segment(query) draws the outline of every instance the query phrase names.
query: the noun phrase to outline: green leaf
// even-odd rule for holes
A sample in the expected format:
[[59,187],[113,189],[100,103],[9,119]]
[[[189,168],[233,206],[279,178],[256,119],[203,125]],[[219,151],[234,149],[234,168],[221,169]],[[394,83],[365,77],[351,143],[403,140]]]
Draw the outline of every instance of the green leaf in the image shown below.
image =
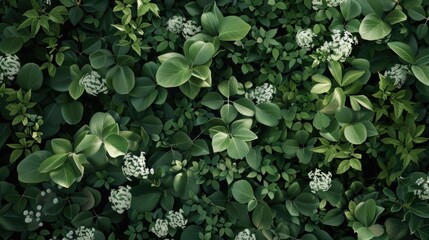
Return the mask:
[[363,226],[367,227],[372,225],[376,217],[376,204],[374,200],[373,199],[369,199],[368,201],[362,202],[357,205],[355,209],[354,214],[356,218]]
[[219,39],[222,41],[238,41],[244,38],[250,30],[251,26],[245,22],[245,21],[240,18],[236,16],[229,16],[222,18],[220,21],[218,30],[219,34]]
[[414,75],[417,79],[418,80],[422,83],[428,86],[429,86],[429,66],[418,66],[414,65],[411,67]]
[[191,148],[193,143],[191,138],[186,133],[182,131],[179,131],[175,133],[173,137],[173,145],[180,149],[181,150],[187,150]]
[[237,117],[238,113],[236,109],[235,109],[233,105],[229,104],[225,104],[220,110],[221,119],[225,121],[225,122],[229,124],[230,123]]
[[115,158],[119,156],[125,155],[128,149],[129,145],[128,141],[123,137],[117,134],[109,134],[104,141],[105,145],[105,147],[109,155],[113,158]]
[[208,92],[202,99],[200,103],[205,106],[210,108],[211,109],[216,110],[221,108],[224,104],[224,100],[220,94],[216,92]]
[[410,212],[419,217],[424,218],[429,218],[429,205],[424,203],[415,203],[417,204],[413,204],[409,209]]
[[188,81],[192,75],[192,71],[185,59],[177,57],[169,59],[161,64],[157,71],[156,76],[157,83],[161,86],[167,88],[172,87],[176,87],[181,85]]
[[391,30],[391,26],[387,23],[382,20],[377,14],[373,13],[366,15],[364,19],[362,21],[359,28],[359,32],[362,38],[366,40],[371,41],[378,40],[383,38],[390,34]]
[[335,114],[335,119],[340,123],[350,123],[353,119],[353,113],[351,109],[347,107],[342,107],[337,110]]
[[250,129],[244,128],[240,128],[232,132],[232,136],[237,139],[245,141],[252,141],[258,138],[256,134],[251,131]]
[[72,102],[66,103],[61,106],[61,110],[62,116],[67,123],[71,125],[74,125],[80,122],[83,116],[83,108],[84,110],[82,103],[78,101],[74,101]]
[[131,68],[127,66],[115,65],[107,71],[106,76],[106,80],[107,82],[112,84],[113,88],[117,93],[122,94],[128,94],[133,88],[135,84],[135,77],[134,73]]
[[348,171],[350,167],[350,160],[342,160],[338,166],[336,173],[338,174],[342,174]]
[[61,167],[57,169],[50,172],[49,175],[52,181],[59,185],[63,187],[68,188],[79,178],[83,175],[83,169],[78,169],[80,168],[76,165],[74,161],[66,161]]
[[193,144],[191,148],[191,155],[195,157],[196,156],[204,156],[210,154],[210,151],[208,145],[206,141],[202,139],[197,139],[197,140],[193,142]]
[[340,5],[340,9],[343,16],[346,21],[349,21],[360,15],[362,10],[360,5],[357,1],[351,0],[347,0],[341,4]]
[[[192,69],[192,75],[200,80],[204,80],[203,81],[199,81],[198,87],[211,87],[211,85],[210,83],[206,81],[204,81],[211,78],[211,71],[209,67],[205,65],[200,65],[202,66],[194,66]],[[190,82],[194,84],[194,81]],[[192,77],[191,80],[193,79]]]
[[246,161],[251,168],[258,171],[260,168],[262,160],[262,156],[261,151],[259,151],[255,148],[251,148],[249,151],[249,152],[246,157]]
[[61,138],[56,138],[51,140],[51,145],[53,152],[57,154],[60,153],[69,153],[73,151],[71,142],[69,140]]
[[236,78],[234,77],[230,77],[230,79],[226,81],[221,81],[223,82],[219,83],[218,88],[222,95],[228,98],[237,94],[238,90],[238,82]]
[[357,80],[362,76],[365,74],[365,70],[351,70],[347,72],[346,73],[343,78],[341,82],[340,86],[345,87],[343,86],[347,86],[353,83]]
[[345,127],[344,132],[345,137],[350,143],[358,145],[364,143],[367,138],[367,131],[364,124],[360,123],[356,123],[356,124],[349,125]]
[[310,93],[320,94],[328,92],[331,88],[331,80],[328,78],[320,74],[316,74],[312,76],[312,80],[318,83],[311,88]]
[[400,57],[400,58],[408,63],[413,64],[414,64],[415,60],[415,56],[410,46],[402,42],[390,42],[386,44]]
[[389,240],[401,240],[405,238],[409,233],[407,224],[402,221],[400,220],[402,219],[394,218],[389,218],[384,222],[387,235]]
[[43,75],[41,70],[40,69],[39,65],[38,65],[34,63],[27,63],[20,69],[17,76],[17,80],[16,80],[18,85],[25,90],[36,90],[40,89],[43,83]]
[[106,68],[111,66],[114,64],[114,60],[112,54],[109,50],[104,49],[100,49],[90,54],[89,58],[91,66],[95,69],[97,69]]
[[383,19],[386,22],[392,25],[402,22],[407,20],[407,15],[400,9],[394,9],[386,15]]
[[343,77],[342,68],[342,64],[336,61],[335,61],[333,62],[329,62],[328,66],[329,70],[336,81],[341,87]]
[[254,199],[256,199],[255,198],[252,186],[250,184],[247,180],[239,180],[233,184],[231,188],[232,194],[235,200],[240,203],[245,204]]
[[244,98],[240,98],[233,102],[233,104],[236,110],[241,114],[245,116],[252,117],[254,116],[255,112],[255,104],[250,99]]
[[259,202],[252,214],[252,223],[259,229],[266,229],[270,227],[273,221],[274,215],[272,214],[270,206],[267,203],[263,202]]
[[49,179],[49,174],[39,173],[38,168],[43,161],[48,158],[52,155],[49,151],[42,150],[33,153],[29,155],[20,162],[17,167],[18,179],[20,182],[25,183],[37,183],[50,180]]
[[69,93],[71,97],[75,100],[76,100],[82,95],[85,90],[85,89],[81,84],[80,86],[79,80],[74,80],[69,86]]
[[116,124],[115,119],[108,113],[98,112],[93,115],[92,116],[90,120],[89,127],[90,133],[94,134],[100,137],[100,138],[104,138],[103,133],[103,129],[114,124]]
[[[187,56],[194,65],[202,65],[208,62],[213,56],[215,52],[215,51],[214,47],[212,43],[206,43],[202,41],[196,41],[190,45],[188,53],[189,53],[189,56]],[[186,50],[185,53],[187,52]]]
[[353,110],[358,111],[362,108],[359,107],[362,106],[367,109],[373,111],[373,106],[370,100],[364,95],[357,95],[353,96],[349,96],[350,102],[351,105]]
[[206,12],[201,15],[201,24],[202,28],[208,32],[208,34],[212,35],[214,36],[218,34],[218,27],[220,20],[217,15],[212,12]]
[[195,99],[198,95],[199,91],[200,93],[201,88],[194,85],[189,82],[185,82],[185,83],[179,86],[179,88],[183,94],[187,97],[191,99]]
[[4,38],[4,39],[0,41],[0,51],[4,54],[14,54],[18,52],[22,47],[24,43],[23,39],[20,37],[13,37],[9,38]]
[[317,209],[319,205],[319,201],[317,197],[313,194],[305,192],[304,192],[300,194],[293,200],[294,207],[295,206],[300,213],[305,216],[309,216]]
[[77,6],[73,7],[69,10],[69,19],[70,21],[74,26],[78,24],[76,23],[79,23],[83,16],[84,11],[83,11],[81,7]]
[[215,134],[214,134],[212,138],[212,145],[214,153],[219,152],[226,150],[229,146],[231,141],[230,137],[228,133],[219,132]]
[[80,142],[76,142],[75,152],[77,153],[81,153],[82,152],[90,156],[96,153],[100,147],[101,147],[102,143],[101,139],[95,135],[89,134],[87,134]]
[[324,128],[326,128],[330,125],[331,119],[325,114],[321,112],[317,112],[315,116],[314,117],[313,121],[313,125],[316,129],[321,130]]
[[321,220],[321,224],[322,223],[325,225],[337,227],[341,225],[344,222],[345,218],[343,211],[340,209],[330,209]]
[[255,116],[257,121],[262,124],[268,126],[273,127],[278,125],[279,121],[281,118],[281,111],[280,107],[273,103],[261,103],[256,105],[255,110]]
[[43,161],[38,168],[38,171],[41,173],[47,173],[58,168],[62,166],[67,159],[69,154],[70,153],[61,153],[51,156]]
[[249,147],[246,141],[235,138],[231,138],[230,141],[230,143],[227,149],[228,156],[229,156],[234,159],[241,159],[245,157],[248,153],[249,151]]
[[162,192],[154,192],[150,188],[149,192],[141,193],[134,196],[133,194],[133,198],[131,202],[131,208],[136,210],[140,212],[149,212],[153,211],[158,204],[161,198],[162,194]]

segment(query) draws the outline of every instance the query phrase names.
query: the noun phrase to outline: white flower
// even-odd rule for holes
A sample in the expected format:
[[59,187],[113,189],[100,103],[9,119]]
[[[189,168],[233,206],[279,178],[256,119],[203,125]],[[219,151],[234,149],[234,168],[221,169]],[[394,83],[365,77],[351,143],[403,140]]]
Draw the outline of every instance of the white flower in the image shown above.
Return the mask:
[[[326,5],[329,7],[336,7],[340,5],[342,3],[346,1],[347,0],[326,0]],[[320,7],[323,7],[323,0],[312,0],[312,7],[314,10],[318,10],[322,8]]]
[[406,80],[409,70],[408,66],[399,64],[396,64],[389,69],[390,70],[385,71],[384,76],[387,78],[391,78],[389,79],[394,80],[394,83],[393,84],[399,88],[403,85]]
[[168,233],[168,221],[164,219],[157,219],[154,226],[151,228],[151,232],[152,232],[158,236],[160,238],[164,238]]
[[153,168],[147,168],[146,165],[146,160],[144,154],[146,153],[142,152],[141,152],[140,156],[132,155],[128,152],[124,157],[124,163],[122,167],[123,174],[125,175],[128,180],[131,180],[130,176],[133,176],[137,178],[146,179],[148,179],[147,178],[149,174],[153,174],[154,172]]
[[345,30],[342,32],[339,30],[333,30],[333,34],[331,35],[332,41],[327,41],[320,47],[316,51],[316,57],[315,62],[317,63],[327,61],[337,61],[344,62],[350,55],[353,49],[353,44],[357,44],[357,38],[355,37],[349,32]]
[[195,21],[191,20],[189,20],[183,24],[182,35],[187,39],[200,32],[201,32],[201,26],[197,26]]
[[51,0],[45,0],[42,2],[46,5],[51,5]]
[[166,217],[170,226],[173,228],[177,228],[179,227],[183,229],[186,226],[187,222],[183,215],[184,211],[181,209],[180,208],[178,212],[176,212],[171,210],[167,213]]
[[429,200],[429,179],[427,176],[426,179],[422,178],[417,179],[416,181],[416,185],[420,187],[422,189],[415,189],[414,191],[414,195],[415,195],[422,200]]
[[119,188],[115,190],[112,189],[110,193],[109,200],[109,201],[112,205],[112,209],[119,213],[121,215],[124,211],[129,209],[131,205],[132,195],[130,191],[131,187],[129,186],[123,187],[125,186],[119,186]]
[[75,231],[76,237],[75,239],[78,240],[94,240],[94,236],[95,230],[94,228],[87,228],[83,226],[81,226]]
[[298,45],[302,48],[309,49],[313,47],[314,47],[313,41],[313,37],[317,36],[315,35],[311,29],[303,29],[299,30],[296,36],[296,41]]
[[95,96],[96,96],[100,93],[102,93],[106,94],[108,91],[108,89],[106,85],[106,80],[101,78],[101,77],[96,71],[92,71],[91,73],[85,75],[79,80],[79,84],[84,87],[85,91],[89,94]]
[[311,180],[309,184],[312,193],[316,193],[321,190],[322,191],[328,191],[331,186],[331,179],[332,175],[330,172],[326,173],[321,172],[321,170],[316,168],[314,172],[312,171],[311,170],[308,174],[308,176]]
[[235,240],[256,240],[255,234],[251,234],[249,228],[248,230],[247,228],[242,231],[238,233],[238,234],[235,238]]
[[15,55],[6,54],[6,56],[2,57],[0,57],[0,67],[1,71],[0,76],[0,84],[6,76],[9,80],[13,80],[15,76],[19,71],[21,67],[21,65],[19,61],[19,58]]
[[262,84],[264,85],[258,86],[253,90],[250,91],[247,95],[248,98],[251,99],[256,99],[256,103],[258,104],[260,103],[271,102],[275,93],[276,93],[276,89],[273,85],[268,83],[267,83]]
[[167,27],[166,29],[171,32],[178,34],[182,32],[183,26],[183,24],[186,20],[186,18],[177,15],[170,18],[167,23]]

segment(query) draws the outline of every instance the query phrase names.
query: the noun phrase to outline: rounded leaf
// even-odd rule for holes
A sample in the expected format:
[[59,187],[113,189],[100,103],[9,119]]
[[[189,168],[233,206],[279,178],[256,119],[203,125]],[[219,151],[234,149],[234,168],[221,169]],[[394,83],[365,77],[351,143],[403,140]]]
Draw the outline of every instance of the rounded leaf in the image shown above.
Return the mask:
[[39,65],[38,65],[34,63],[26,63],[20,70],[17,76],[17,84],[22,88],[26,90],[37,90],[41,88],[43,81],[43,75],[41,70],[40,69]]
[[108,71],[106,75],[106,80],[108,83],[112,83],[112,85],[115,91],[120,94],[128,94],[133,88],[135,84],[135,77],[134,73],[131,69],[131,68],[127,66],[116,65],[111,68]]
[[176,87],[181,85],[188,81],[192,75],[192,71],[185,58],[175,57],[169,59],[161,64],[156,74],[156,79],[158,84],[163,87],[167,88],[172,87]]
[[74,125],[80,122],[82,118],[83,114],[83,108],[84,110],[82,103],[78,101],[74,101],[72,102],[66,103],[61,106],[61,112],[64,119],[68,124],[73,125]]
[[218,27],[219,35],[219,39],[222,41],[238,41],[244,38],[250,30],[251,26],[244,21],[244,20],[239,17],[235,16],[229,16],[222,18],[219,23],[219,29]]
[[202,41],[198,41],[189,46],[189,56],[187,56],[191,61],[194,65],[201,65],[207,63],[213,56],[215,52],[215,51],[214,47],[212,43],[206,43]]
[[349,125],[345,127],[344,132],[345,137],[347,140],[348,141],[353,144],[362,144],[367,138],[367,131],[365,125],[362,123],[357,123],[355,124]]
[[247,203],[255,198],[252,186],[250,184],[247,180],[239,180],[233,184],[231,188],[232,194],[235,200],[240,203],[244,204],[248,204]]
[[18,179],[20,182],[27,183],[37,183],[49,180],[49,174],[39,173],[38,168],[43,161],[48,158],[52,155],[49,151],[42,150],[33,153],[29,155],[20,162],[17,167]]
[[373,13],[366,15],[361,24],[359,28],[359,32],[362,38],[366,40],[372,41],[381,39],[387,36],[391,31],[391,26],[387,23],[382,20],[377,14]]

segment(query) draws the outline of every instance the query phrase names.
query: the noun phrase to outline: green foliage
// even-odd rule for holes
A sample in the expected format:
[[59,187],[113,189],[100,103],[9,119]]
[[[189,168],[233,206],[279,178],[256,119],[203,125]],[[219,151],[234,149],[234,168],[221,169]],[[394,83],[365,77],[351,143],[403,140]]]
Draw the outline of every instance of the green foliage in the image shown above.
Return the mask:
[[[285,1],[208,1],[93,0],[21,1],[2,1],[0,8],[0,118],[0,151],[4,160],[0,165],[0,239],[61,239],[83,227],[94,233],[94,239],[235,239],[244,234],[260,239],[428,239],[429,206],[427,161],[429,82],[428,17],[429,3],[421,0],[396,1],[384,0],[309,1]],[[159,228],[162,218],[168,224]],[[157,229],[167,229],[162,235]]]

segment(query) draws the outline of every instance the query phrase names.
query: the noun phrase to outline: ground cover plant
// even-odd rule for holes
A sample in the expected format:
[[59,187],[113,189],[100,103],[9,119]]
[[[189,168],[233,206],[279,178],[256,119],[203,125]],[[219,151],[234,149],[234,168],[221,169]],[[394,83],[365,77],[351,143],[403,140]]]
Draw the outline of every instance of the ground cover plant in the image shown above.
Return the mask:
[[421,0],[195,0],[9,0],[0,2],[0,235],[2,239],[184,239],[324,239],[429,239],[428,113],[429,91],[429,2]]

